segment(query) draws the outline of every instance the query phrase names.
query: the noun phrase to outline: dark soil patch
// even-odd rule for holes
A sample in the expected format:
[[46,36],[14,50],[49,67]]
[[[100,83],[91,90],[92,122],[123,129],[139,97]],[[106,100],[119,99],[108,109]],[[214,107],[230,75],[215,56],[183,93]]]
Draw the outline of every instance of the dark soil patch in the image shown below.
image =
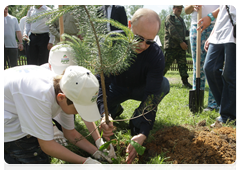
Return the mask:
[[195,127],[188,125],[179,126],[167,127],[156,132],[153,136],[153,141],[143,144],[146,148],[145,153],[141,156],[139,156],[139,163],[145,163],[155,156],[160,155],[163,151],[167,158],[165,161],[166,163],[183,164],[231,164],[235,162],[236,158],[236,129],[229,127],[223,127],[219,126],[212,129],[206,126],[206,121],[201,121]]

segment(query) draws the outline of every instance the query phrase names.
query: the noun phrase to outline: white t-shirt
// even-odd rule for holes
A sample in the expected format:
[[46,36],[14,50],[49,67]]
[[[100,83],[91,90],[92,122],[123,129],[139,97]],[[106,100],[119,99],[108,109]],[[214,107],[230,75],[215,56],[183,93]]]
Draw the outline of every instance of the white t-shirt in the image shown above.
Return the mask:
[[[210,13],[211,13],[219,7],[219,5],[202,5],[202,18],[205,17]],[[197,12],[194,10],[191,14],[191,24],[197,24]],[[215,23],[216,20],[215,20],[210,23]]]
[[[233,37],[233,27],[228,13],[225,5],[221,5],[215,25],[214,32],[210,37],[209,39],[209,43],[216,44],[232,43],[236,43],[236,38]],[[236,8],[233,6],[229,5],[229,11],[232,17],[234,23],[236,23]]]
[[35,137],[39,138],[43,140],[52,140],[54,135],[53,131],[53,127],[52,118],[57,117],[58,122],[65,128],[69,130],[74,129],[74,122],[73,115],[68,115],[64,113],[56,101],[56,97],[53,85],[53,79],[55,75],[50,71],[44,68],[39,66],[28,65],[26,66],[19,66],[8,69],[4,71],[4,142],[8,142],[16,140],[21,138],[29,134]]
[[4,16],[4,46],[7,48],[18,48],[18,46],[16,40],[16,31],[21,31],[19,27],[17,18],[8,14],[5,18]]

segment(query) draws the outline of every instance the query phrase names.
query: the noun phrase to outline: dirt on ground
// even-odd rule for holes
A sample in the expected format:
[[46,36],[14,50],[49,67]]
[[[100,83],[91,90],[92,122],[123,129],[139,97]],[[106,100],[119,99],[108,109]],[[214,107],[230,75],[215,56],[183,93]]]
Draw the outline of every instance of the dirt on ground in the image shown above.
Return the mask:
[[236,130],[231,127],[224,127],[220,124],[216,124],[214,128],[207,127],[205,119],[195,126],[185,125],[180,126],[166,127],[160,130],[153,134],[151,142],[143,143],[146,149],[143,155],[138,157],[139,160],[138,163],[145,163],[155,156],[165,153],[165,163],[182,164],[231,164],[235,162],[236,158]]

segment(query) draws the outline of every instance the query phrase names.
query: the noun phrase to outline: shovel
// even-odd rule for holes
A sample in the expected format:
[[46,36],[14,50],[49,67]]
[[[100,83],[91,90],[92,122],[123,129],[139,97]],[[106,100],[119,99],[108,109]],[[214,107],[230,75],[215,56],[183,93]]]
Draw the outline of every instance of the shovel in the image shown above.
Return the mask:
[[[60,16],[59,20],[59,24],[60,36],[60,42],[63,41],[62,37],[61,36],[64,32],[64,25],[63,16],[64,15]],[[63,5],[59,5],[59,7],[58,5],[59,9],[63,8]]]
[[[200,113],[203,111],[204,97],[204,90],[200,90],[200,67],[201,49],[201,29],[197,30],[197,41],[196,58],[196,90],[190,90],[189,93],[189,108],[191,112],[195,114],[196,113]],[[202,7],[200,7],[199,11],[198,9],[197,20],[200,21],[198,20],[202,18]],[[199,23],[198,26],[199,28]]]

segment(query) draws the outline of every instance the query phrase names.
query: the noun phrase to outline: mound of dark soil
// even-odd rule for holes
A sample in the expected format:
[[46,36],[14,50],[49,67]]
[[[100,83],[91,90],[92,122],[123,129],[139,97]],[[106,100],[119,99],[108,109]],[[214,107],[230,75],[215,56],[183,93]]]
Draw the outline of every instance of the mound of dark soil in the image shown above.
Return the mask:
[[224,127],[218,126],[214,128],[210,128],[206,127],[206,120],[198,123],[196,127],[191,126],[187,125],[179,126],[167,127],[156,132],[153,136],[153,141],[143,144],[146,148],[145,153],[141,156],[139,156],[139,163],[146,163],[151,158],[164,152],[167,158],[164,162],[178,164],[230,164],[235,162],[236,158],[236,129],[229,127]]

